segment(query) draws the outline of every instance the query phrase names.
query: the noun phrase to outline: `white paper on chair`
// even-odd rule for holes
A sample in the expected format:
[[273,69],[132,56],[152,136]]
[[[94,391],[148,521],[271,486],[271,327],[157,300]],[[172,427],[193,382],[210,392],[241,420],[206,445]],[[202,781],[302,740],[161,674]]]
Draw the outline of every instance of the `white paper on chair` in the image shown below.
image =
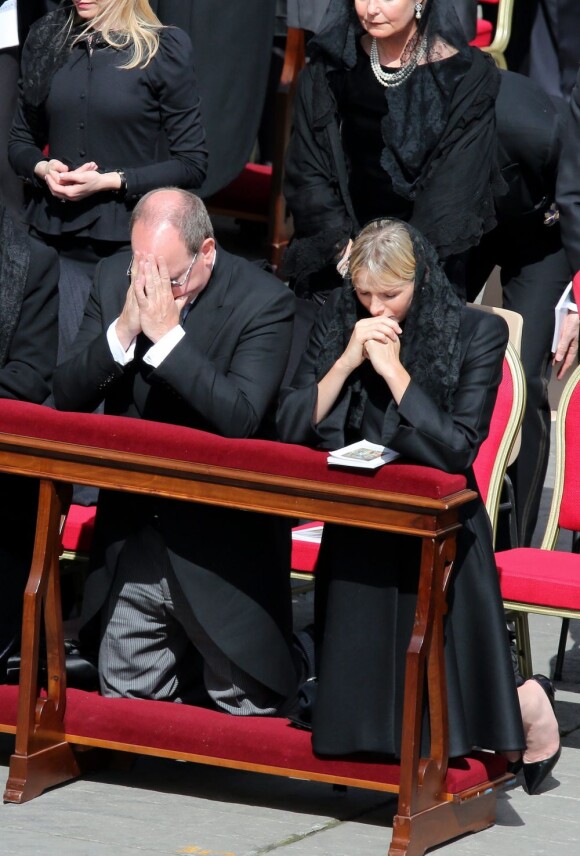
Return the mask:
[[572,299],[572,282],[570,282],[555,307],[555,323],[553,340],[551,349],[552,353],[555,353],[559,340],[563,322],[568,313],[569,309],[576,310],[576,306]]
[[292,540],[309,543],[315,543],[320,544],[323,531],[323,524],[318,525],[314,525],[292,530]]
[[15,47],[19,45],[16,0],[6,0],[0,10],[0,49]]
[[327,459],[328,465],[333,465],[372,469],[380,467],[398,457],[399,453],[381,445],[364,440],[362,440],[331,452]]

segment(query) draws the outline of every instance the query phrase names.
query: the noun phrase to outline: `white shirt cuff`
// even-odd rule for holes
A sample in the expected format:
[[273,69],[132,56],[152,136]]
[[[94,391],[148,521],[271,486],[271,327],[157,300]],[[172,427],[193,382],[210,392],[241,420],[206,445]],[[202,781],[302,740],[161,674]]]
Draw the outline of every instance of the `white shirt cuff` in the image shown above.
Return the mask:
[[152,367],[157,368],[181,340],[185,335],[185,331],[179,324],[167,333],[144,354],[143,360]]
[[135,340],[130,344],[129,348],[125,351],[116,333],[116,325],[118,318],[112,322],[107,331],[107,340],[113,357],[116,363],[123,366],[132,361],[134,357],[135,347]]

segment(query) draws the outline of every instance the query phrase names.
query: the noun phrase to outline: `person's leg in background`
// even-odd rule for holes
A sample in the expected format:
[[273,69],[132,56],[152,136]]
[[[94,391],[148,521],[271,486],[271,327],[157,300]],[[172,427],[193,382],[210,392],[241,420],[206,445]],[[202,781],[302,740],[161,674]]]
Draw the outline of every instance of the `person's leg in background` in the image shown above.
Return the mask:
[[20,650],[22,623],[23,597],[31,565],[35,533],[38,498],[38,482],[25,477],[3,474],[0,481],[0,570],[2,582],[2,594],[0,598],[0,684],[6,680],[6,669],[8,657]]
[[[501,269],[503,307],[517,312],[524,318],[521,356],[527,383],[527,400],[522,429],[522,444],[518,459],[508,471],[514,485],[520,546],[529,545],[535,528],[548,463],[551,419],[548,397],[548,384],[551,373],[551,349],[554,327],[554,308],[570,278],[569,266],[561,244],[558,225],[544,226],[543,213],[539,212],[501,225],[485,238],[472,255],[468,277],[468,299],[473,299],[484,279],[496,263]],[[499,549],[509,547],[506,530],[500,525],[497,545]]]

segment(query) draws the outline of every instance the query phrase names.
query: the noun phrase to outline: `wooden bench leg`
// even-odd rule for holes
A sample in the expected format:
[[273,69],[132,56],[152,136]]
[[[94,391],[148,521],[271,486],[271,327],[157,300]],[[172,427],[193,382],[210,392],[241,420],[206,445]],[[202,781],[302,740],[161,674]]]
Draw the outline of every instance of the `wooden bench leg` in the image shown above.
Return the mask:
[[393,823],[393,835],[387,856],[424,856],[427,849],[449,841],[464,834],[479,831],[494,824],[495,820],[497,796],[495,788],[491,788],[476,797],[460,802],[445,802],[409,817],[395,816]]
[[[397,813],[394,818],[389,856],[424,856],[427,849],[466,833],[482,829],[495,823],[496,792],[490,781],[483,783],[481,787],[458,795],[451,800],[445,794],[445,780],[448,764],[448,735],[447,692],[444,659],[443,618],[447,608],[446,596],[455,558],[455,539],[449,535],[442,539],[423,539],[420,578],[414,628],[407,654],[401,764],[401,780]],[[423,691],[427,676],[431,741],[430,758],[420,758]]]
[[[58,564],[60,549],[59,524],[62,502],[61,492],[56,484],[50,480],[43,479],[40,483],[37,525],[32,564],[24,598],[20,680],[17,729],[15,751],[11,758],[9,775],[4,796],[6,802],[21,803],[31,799],[50,787],[76,777],[81,773],[72,748],[64,739],[64,716],[66,693],[64,647],[60,595],[60,581]],[[46,639],[48,684],[46,698],[38,698],[38,663],[42,621],[44,623]]]

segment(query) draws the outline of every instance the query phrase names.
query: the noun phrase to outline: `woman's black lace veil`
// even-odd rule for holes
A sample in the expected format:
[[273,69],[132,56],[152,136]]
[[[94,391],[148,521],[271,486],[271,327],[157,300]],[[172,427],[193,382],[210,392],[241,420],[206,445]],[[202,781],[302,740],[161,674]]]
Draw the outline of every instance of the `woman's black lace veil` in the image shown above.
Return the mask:
[[[338,67],[344,65],[350,69],[356,64],[356,41],[364,32],[355,10],[354,0],[330,0],[318,34],[309,44],[309,52],[312,58],[321,56]],[[422,16],[418,23],[417,33],[408,45],[403,58],[403,63],[424,36],[427,38],[426,62],[434,62],[449,54],[444,43],[468,58],[469,51],[465,35],[454,6],[452,0],[424,0]]]
[[[416,264],[414,294],[404,326],[404,334],[401,341],[401,361],[414,381],[446,412],[452,412],[454,395],[459,382],[460,354],[460,340],[459,335],[463,303],[443,271],[434,249],[419,231],[406,222],[402,224],[411,237]],[[354,326],[360,314],[360,305],[353,288],[350,278],[346,276],[334,317],[328,328],[324,346],[318,356],[316,376],[319,381],[343,353],[349,341]],[[355,430],[360,427],[366,401],[366,393],[357,374],[353,373],[347,382],[352,395],[347,422],[349,428]],[[385,218],[384,223],[399,222],[391,218]]]

